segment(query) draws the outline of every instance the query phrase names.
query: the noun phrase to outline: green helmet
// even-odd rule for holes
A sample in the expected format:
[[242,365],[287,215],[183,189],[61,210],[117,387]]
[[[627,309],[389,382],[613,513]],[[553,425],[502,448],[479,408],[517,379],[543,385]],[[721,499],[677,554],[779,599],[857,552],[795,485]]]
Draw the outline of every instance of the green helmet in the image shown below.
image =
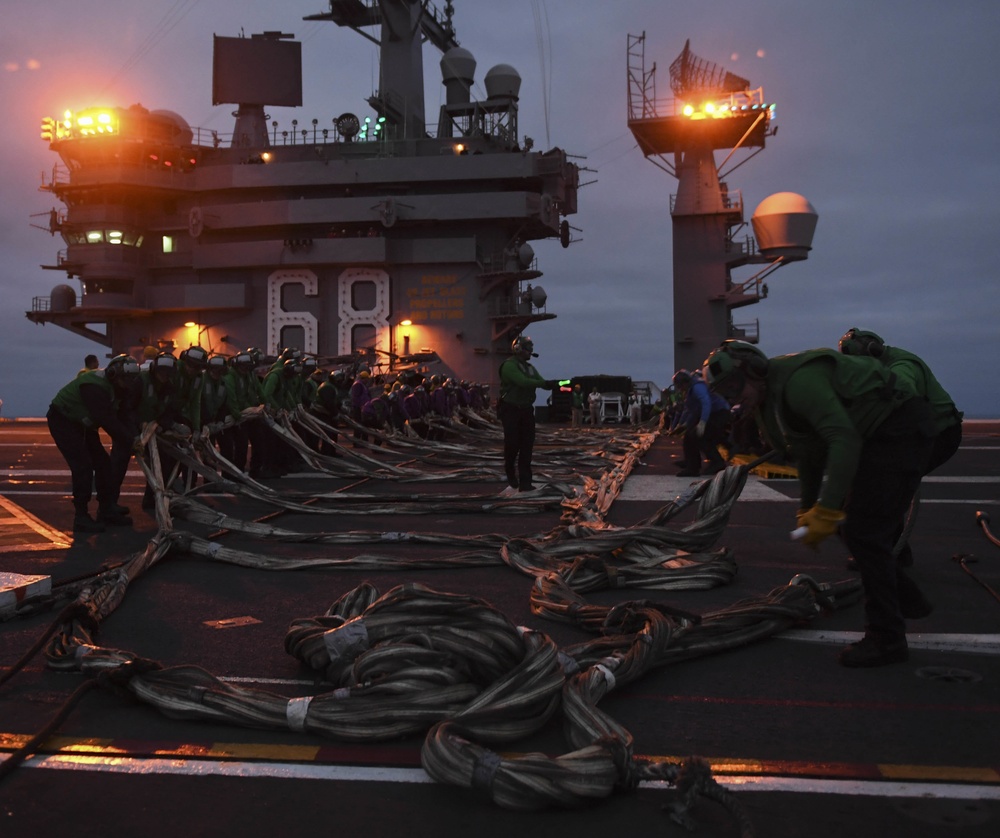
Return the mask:
[[854,356],[863,356],[880,357],[883,353],[885,345],[884,340],[877,334],[871,331],[862,330],[852,327],[842,337],[839,342],[839,349],[842,354]]
[[768,365],[768,357],[755,345],[745,341],[728,339],[710,353],[704,364],[702,375],[709,387],[730,401],[738,397],[742,392],[747,379],[756,380],[764,380]]

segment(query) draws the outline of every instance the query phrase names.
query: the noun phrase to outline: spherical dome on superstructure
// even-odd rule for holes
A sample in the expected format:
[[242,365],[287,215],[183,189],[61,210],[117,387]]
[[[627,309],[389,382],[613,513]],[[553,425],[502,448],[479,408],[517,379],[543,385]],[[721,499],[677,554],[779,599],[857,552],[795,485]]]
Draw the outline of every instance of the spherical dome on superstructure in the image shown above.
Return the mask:
[[443,81],[458,80],[468,83],[473,81],[477,64],[476,60],[470,51],[461,47],[454,47],[443,54],[440,63],[441,72]]
[[491,68],[485,76],[484,82],[487,93],[489,99],[507,98],[517,101],[521,84],[521,78],[516,69],[507,64],[498,64]]
[[525,270],[529,269],[535,257],[534,249],[526,242],[525,243],[520,244],[517,250],[517,255],[520,269]]
[[53,312],[67,312],[76,306],[77,299],[75,290],[70,286],[66,284],[59,284],[52,289],[50,297],[50,310]]
[[765,256],[771,258],[783,257],[787,261],[805,259],[812,246],[813,237],[819,216],[809,201],[798,193],[780,192],[765,198],[754,211],[751,221],[759,250]]
[[151,111],[150,116],[165,122],[173,123],[176,133],[173,140],[180,145],[188,145],[192,143],[193,139],[193,133],[187,121],[181,116],[175,112],[168,110],[163,109]]
[[773,194],[762,200],[755,210],[754,215],[772,215],[784,213],[808,213],[816,215],[816,211],[811,204],[804,196],[791,192],[781,192]]

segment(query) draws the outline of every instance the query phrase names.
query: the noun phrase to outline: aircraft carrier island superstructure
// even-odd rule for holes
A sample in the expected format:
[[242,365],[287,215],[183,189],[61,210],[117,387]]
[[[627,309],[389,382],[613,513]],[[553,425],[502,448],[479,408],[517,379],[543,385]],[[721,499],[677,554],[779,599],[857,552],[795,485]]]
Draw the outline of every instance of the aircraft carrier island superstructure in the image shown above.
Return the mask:
[[[65,207],[51,210],[48,228],[66,241],[53,268],[80,282],[80,292],[65,282],[34,301],[28,319],[59,326],[108,346],[110,351],[139,353],[146,344],[179,350],[194,344],[228,355],[255,344],[270,353],[291,345],[332,364],[364,361],[385,367],[425,365],[454,377],[492,384],[512,339],[531,323],[556,316],[547,312],[530,241],[556,237],[569,244],[568,215],[576,213],[579,170],[561,149],[539,151],[518,133],[519,74],[503,63],[484,73],[485,100],[473,100],[476,60],[455,38],[450,1],[442,14],[419,0],[331,0],[329,11],[305,19],[333,21],[379,43],[380,86],[368,99],[370,115],[347,113],[280,126],[265,111],[269,107],[302,105],[301,44],[282,32],[214,40],[213,103],[235,103],[233,136],[192,128],[174,112],[141,108],[94,108],[43,120],[42,135],[61,159],[44,185]],[[422,55],[425,39],[440,50],[445,99],[434,131],[425,124]]]

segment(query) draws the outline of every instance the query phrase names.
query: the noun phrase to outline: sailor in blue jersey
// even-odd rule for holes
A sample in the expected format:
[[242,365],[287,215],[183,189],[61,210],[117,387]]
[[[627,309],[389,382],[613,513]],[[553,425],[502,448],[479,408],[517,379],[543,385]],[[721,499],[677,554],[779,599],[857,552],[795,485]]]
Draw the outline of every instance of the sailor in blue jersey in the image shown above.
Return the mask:
[[731,416],[730,405],[720,394],[709,390],[699,371],[678,370],[673,377],[673,385],[684,397],[684,405],[677,425],[685,428],[683,439],[684,460],[679,476],[700,476],[702,456],[707,460],[706,473],[715,473],[722,470],[726,464],[718,450],[718,446],[725,438],[727,426]]

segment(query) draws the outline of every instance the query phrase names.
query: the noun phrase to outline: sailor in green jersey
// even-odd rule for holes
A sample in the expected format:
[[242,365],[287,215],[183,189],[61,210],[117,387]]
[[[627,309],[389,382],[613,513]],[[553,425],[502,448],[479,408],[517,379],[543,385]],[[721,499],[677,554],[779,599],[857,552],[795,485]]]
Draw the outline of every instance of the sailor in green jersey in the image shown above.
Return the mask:
[[264,403],[273,410],[294,410],[299,403],[300,405],[302,361],[290,358],[280,366],[272,366],[265,377],[263,384],[263,390]]
[[754,414],[765,438],[773,448],[788,452],[798,468],[801,500],[797,519],[804,543],[815,548],[842,524],[842,535],[858,564],[864,588],[866,625],[863,640],[842,650],[839,660],[845,666],[875,666],[904,661],[908,658],[904,618],[925,617],[931,608],[924,595],[893,558],[894,535],[901,525],[928,461],[932,444],[933,424],[927,402],[875,358],[846,356],[831,349],[818,349],[769,359],[754,344],[728,339],[705,360],[705,380],[726,398]]
[[[290,357],[279,366],[272,366],[265,377],[262,390],[265,405],[273,411],[292,411],[300,402],[302,362]],[[284,476],[300,461],[298,454],[272,431],[263,450],[264,458],[259,475],[264,478]]]
[[571,427],[576,428],[582,427],[583,423],[583,411],[585,400],[580,384],[574,384],[572,392],[571,419]]
[[205,382],[204,375],[208,359],[208,352],[200,346],[192,346],[180,353],[180,362],[177,379],[178,399],[182,413],[182,421],[190,427],[194,435],[199,434],[202,426],[201,401]]
[[[54,442],[70,468],[74,510],[73,532],[102,532],[107,525],[129,525],[133,522],[126,508],[118,504],[121,487],[131,456],[137,421],[132,412],[134,408],[133,387],[139,375],[138,364],[128,355],[119,355],[109,361],[106,369],[83,372],[57,392],[47,413],[48,426]],[[97,520],[89,516],[88,507],[95,486],[98,502]],[[110,456],[100,440],[99,429],[106,430],[112,441]]]
[[[138,413],[140,423],[144,425],[150,422],[156,422],[159,432],[169,432],[176,436],[190,438],[191,430],[185,415],[178,388],[180,362],[169,352],[159,352],[140,372],[140,395]],[[177,462],[161,445],[158,449],[160,468],[165,481],[169,481]],[[141,504],[143,509],[149,511],[155,509],[155,495],[151,484],[147,484]],[[146,452],[147,462],[150,452],[148,448]]]
[[208,359],[202,387],[201,410],[202,433],[210,432],[210,440],[218,449],[220,454],[229,462],[233,462],[234,452],[234,437],[228,433],[233,427],[240,413],[231,399],[226,383],[226,376],[229,371],[229,363],[225,356],[213,353]]
[[898,380],[909,384],[917,394],[927,401],[932,411],[935,435],[933,448],[925,473],[929,473],[950,459],[956,452],[961,444],[963,415],[925,362],[915,354],[901,348],[887,345],[880,336],[873,332],[850,328],[839,341],[839,350],[846,355],[870,356],[878,359],[896,375]]
[[523,335],[515,339],[511,346],[513,355],[502,363],[499,370],[500,390],[498,413],[504,432],[504,463],[508,486],[501,494],[509,495],[534,489],[532,482],[532,458],[535,435],[534,404],[536,388],[555,389],[558,385],[558,381],[544,380],[529,361],[530,357],[537,357],[531,339]]
[[[244,409],[260,406],[263,402],[261,382],[255,371],[255,362],[250,350],[237,354],[232,360],[229,369],[224,378],[227,403],[235,415],[240,415]],[[244,423],[236,424],[224,433],[231,438],[232,444],[226,448],[231,451],[233,464],[242,471],[247,471],[248,453],[252,445],[253,453],[251,460],[250,477],[257,477],[261,466],[264,430],[262,421],[253,420]]]

